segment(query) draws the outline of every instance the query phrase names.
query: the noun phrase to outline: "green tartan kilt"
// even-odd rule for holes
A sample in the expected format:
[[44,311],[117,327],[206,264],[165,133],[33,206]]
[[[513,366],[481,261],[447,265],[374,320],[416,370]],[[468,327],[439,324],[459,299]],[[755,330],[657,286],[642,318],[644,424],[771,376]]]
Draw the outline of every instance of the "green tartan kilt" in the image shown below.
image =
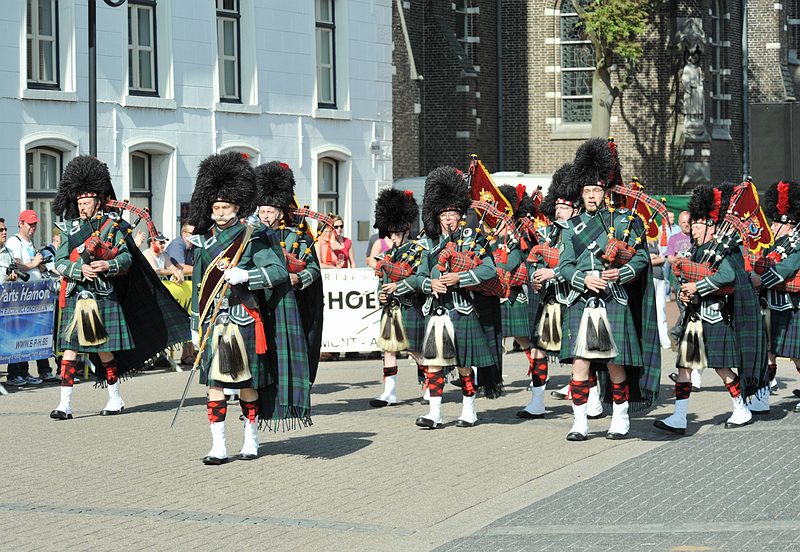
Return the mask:
[[449,311],[449,315],[454,327],[457,364],[461,367],[481,367],[497,365],[497,361],[492,353],[496,346],[487,336],[475,309],[471,314],[462,314],[454,309]]
[[781,311],[770,310],[770,351],[777,356],[787,358],[795,359],[800,358],[800,310],[790,309],[791,310]]
[[541,293],[530,291],[529,289],[528,296],[527,313],[528,319],[529,337],[534,347],[538,341],[538,335],[536,335],[537,326],[537,322],[539,318],[542,301]]
[[[643,365],[643,357],[641,347],[632,314],[628,305],[622,305],[609,296],[604,298],[609,327],[618,351],[616,357],[607,360],[619,365],[639,367]],[[574,304],[566,308],[562,320],[563,331],[561,356],[563,361],[570,361],[575,358],[575,351],[577,347],[577,337],[586,302],[590,295],[582,295]]]
[[124,314],[118,300],[116,292],[104,297],[96,296],[96,300],[103,325],[109,337],[105,343],[95,346],[84,346],[79,344],[77,328],[68,338],[64,335],[75,314],[77,299],[77,295],[81,288],[77,286],[73,294],[66,298],[66,303],[61,312],[60,323],[58,334],[58,351],[71,350],[86,353],[111,352],[134,349],[134,344],[128,329]]
[[[736,339],[736,335],[731,325],[729,318],[726,317],[723,321],[712,324],[702,320],[703,339],[708,368],[716,369],[727,368],[739,368],[740,358]],[[684,327],[679,344],[683,341],[686,331],[686,323]]]
[[520,298],[524,298],[524,291],[520,290],[515,301],[513,303],[509,300],[501,301],[502,329],[502,337],[528,337],[530,334],[529,321],[529,306],[527,302],[520,301]]
[[425,318],[420,309],[413,305],[408,306],[401,303],[401,311],[403,326],[406,333],[409,345],[408,351],[415,352],[421,352],[424,346],[425,328],[426,330]]
[[[265,384],[267,370],[266,369],[267,355],[256,355],[255,324],[251,324],[239,327],[248,357],[248,364],[252,378],[235,382],[223,382],[208,378],[215,349],[213,341],[213,336],[209,336],[202,358],[200,374],[200,383],[209,386],[237,389],[248,388],[257,388]],[[203,325],[203,337],[208,329],[208,324]]]

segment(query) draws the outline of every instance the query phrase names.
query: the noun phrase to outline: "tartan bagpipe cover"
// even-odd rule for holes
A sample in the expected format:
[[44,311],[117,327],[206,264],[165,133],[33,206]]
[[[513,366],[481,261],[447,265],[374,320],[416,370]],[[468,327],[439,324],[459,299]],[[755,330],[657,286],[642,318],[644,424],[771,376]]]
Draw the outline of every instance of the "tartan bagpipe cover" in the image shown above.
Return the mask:
[[[688,282],[697,282],[704,278],[711,276],[717,272],[705,264],[682,258],[678,258],[672,266],[673,274],[678,278]],[[726,285],[711,293],[711,295],[720,296],[730,295],[734,290],[734,285]]]
[[525,263],[521,263],[517,268],[510,270],[500,267],[508,263],[508,254],[507,250],[499,249],[493,250],[493,256],[496,266],[498,278],[505,281],[509,288],[510,294],[510,288],[517,287],[521,287],[527,283],[528,277],[528,272]]
[[528,262],[538,264],[540,261],[545,263],[547,267],[553,269],[558,265],[559,259],[559,251],[557,248],[544,244],[538,244],[532,248],[527,260]]
[[613,267],[621,267],[627,264],[633,257],[636,253],[635,249],[624,242],[616,238],[610,237],[606,246],[603,259],[609,262]]
[[394,262],[388,256],[378,261],[375,268],[375,273],[377,277],[381,278],[385,275],[391,282],[398,282],[411,276],[414,271],[412,266],[408,263],[404,261],[398,262]]
[[[438,262],[437,267],[441,273],[449,272],[456,273],[468,271],[481,265],[483,260],[473,251],[456,251],[457,244],[453,242],[449,242],[438,256]],[[486,296],[503,297],[508,297],[510,290],[506,279],[496,276],[492,279],[471,287],[472,290]],[[497,269],[498,274],[505,271],[501,269]]]
[[300,259],[294,254],[283,249],[282,250],[286,261],[288,272],[296,274],[301,272],[306,269],[307,263],[306,261]]
[[[775,267],[781,260],[780,254],[776,252],[772,252],[765,255],[757,257],[751,253],[748,257],[754,272],[760,276],[765,273],[768,269]],[[797,271],[790,277],[776,286],[775,289],[792,293],[796,293],[800,292],[800,271]]]

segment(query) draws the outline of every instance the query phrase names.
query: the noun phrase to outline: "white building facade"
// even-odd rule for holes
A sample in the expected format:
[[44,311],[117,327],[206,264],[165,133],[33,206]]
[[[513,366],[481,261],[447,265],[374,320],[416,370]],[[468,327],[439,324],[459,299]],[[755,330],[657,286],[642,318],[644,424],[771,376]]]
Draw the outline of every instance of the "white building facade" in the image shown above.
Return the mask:
[[[345,234],[353,240],[358,260],[367,237],[377,190],[391,184],[391,79],[391,0],[130,0],[116,9],[97,0],[97,156],[109,165],[117,196],[150,208],[157,227],[170,238],[177,236],[181,219],[186,216],[199,162],[211,153],[234,150],[248,154],[254,165],[273,160],[286,161],[294,171],[298,201],[321,211],[339,213],[345,221]],[[34,207],[42,220],[35,245],[48,244],[53,221],[51,204],[62,168],[76,155],[89,154],[87,0],[16,0],[3,3],[0,26],[0,213],[14,233],[19,211]]]

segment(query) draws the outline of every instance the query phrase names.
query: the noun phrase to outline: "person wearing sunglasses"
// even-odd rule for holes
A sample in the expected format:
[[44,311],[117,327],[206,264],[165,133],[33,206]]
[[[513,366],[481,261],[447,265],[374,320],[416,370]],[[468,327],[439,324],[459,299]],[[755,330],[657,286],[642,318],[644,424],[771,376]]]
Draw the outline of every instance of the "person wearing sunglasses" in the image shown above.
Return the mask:
[[333,227],[325,226],[323,229],[317,244],[317,252],[320,259],[320,264],[322,269],[343,268],[355,268],[355,260],[352,248],[352,241],[348,238],[342,236],[344,225],[342,217],[338,215],[332,215]]

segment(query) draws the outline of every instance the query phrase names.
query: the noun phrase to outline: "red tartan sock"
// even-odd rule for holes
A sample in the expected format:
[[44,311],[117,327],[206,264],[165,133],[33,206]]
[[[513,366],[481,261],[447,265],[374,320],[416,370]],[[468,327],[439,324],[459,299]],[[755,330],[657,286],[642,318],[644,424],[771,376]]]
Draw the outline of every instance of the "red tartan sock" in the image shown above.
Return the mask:
[[431,398],[432,397],[442,397],[443,391],[445,380],[444,375],[442,371],[428,371],[427,376],[427,383]]
[[573,405],[579,406],[587,403],[588,401],[590,387],[587,381],[578,381],[573,379],[570,383]]
[[225,400],[217,401],[208,400],[207,405],[208,418],[210,423],[223,422],[225,421],[227,410],[227,403]]
[[768,367],[768,377],[769,381],[772,381],[776,376],[777,368],[777,364],[775,363],[771,363]]
[[[259,411],[259,407],[258,402],[250,402],[240,399],[239,403],[243,414],[245,418],[252,423],[256,423]],[[224,414],[223,417],[224,420]]]
[[548,362],[547,357],[537,359],[533,359],[531,378],[533,387],[541,387],[545,385],[548,373]]
[[462,392],[464,396],[470,397],[475,395],[474,375],[475,374],[471,373],[467,375],[460,375],[460,380],[462,384]]
[[383,370],[383,375],[384,377],[393,376],[397,375],[398,369],[397,365],[392,367],[384,367]]
[[529,363],[529,368],[527,374],[529,377],[532,376],[534,359],[532,355],[532,349],[526,349],[523,351],[527,358]]
[[590,388],[593,387],[597,386],[597,375],[595,371],[594,370],[590,370],[589,375],[588,384]]
[[61,364],[61,386],[70,387],[74,386],[74,381],[77,371],[77,360],[66,360],[62,359]]
[[621,404],[628,401],[629,395],[629,387],[627,381],[622,381],[624,382],[618,383],[611,382],[612,390],[612,399],[615,404]]
[[675,382],[675,396],[676,400],[688,399],[690,396],[692,388],[691,382]]
[[113,358],[107,363],[101,363],[106,372],[106,379],[108,384],[111,385],[115,384],[118,380],[117,369],[117,362],[115,358]]
[[735,398],[741,395],[741,389],[738,376],[734,380],[729,383],[725,383],[725,385],[732,398]]

